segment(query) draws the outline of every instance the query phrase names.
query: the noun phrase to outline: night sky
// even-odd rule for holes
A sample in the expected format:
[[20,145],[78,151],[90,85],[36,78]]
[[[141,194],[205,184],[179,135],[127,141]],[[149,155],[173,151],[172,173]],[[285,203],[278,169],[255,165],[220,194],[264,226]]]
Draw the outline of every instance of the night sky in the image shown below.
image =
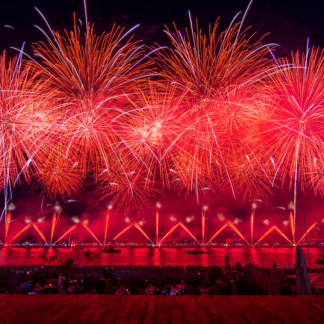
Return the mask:
[[[169,45],[168,38],[163,34],[164,24],[171,26],[174,21],[179,29],[184,29],[188,24],[188,9],[194,18],[198,18],[200,27],[207,31],[209,23],[214,24],[215,20],[220,17],[220,30],[225,29],[238,11],[244,11],[249,2],[233,0],[210,1],[122,1],[88,0],[88,20],[95,24],[95,29],[98,34],[109,30],[113,23],[129,28],[141,23],[135,34],[136,39],[143,39],[146,45],[152,45],[155,41],[161,45]],[[264,41],[278,43],[281,47],[277,49],[277,56],[288,56],[292,50],[305,51],[307,37],[310,37],[310,46],[324,46],[324,1],[299,1],[255,0],[244,23],[245,27],[252,26],[251,31],[256,32],[259,37],[269,32]],[[72,29],[73,23],[73,12],[84,22],[83,0],[57,1],[27,0],[23,1],[7,1],[1,5],[0,16],[0,50],[8,50],[10,57],[16,54],[9,46],[19,47],[26,41],[26,51],[31,52],[32,43],[39,40],[44,40],[44,36],[33,26],[35,24],[45,28],[45,23],[33,7],[40,9],[54,30]],[[212,196],[198,204],[195,196],[179,197],[176,193],[168,192],[155,200],[161,202],[161,233],[165,233],[173,224],[169,217],[174,216],[178,221],[183,220],[185,225],[200,239],[201,210],[203,205],[207,204],[209,208],[206,214],[206,238],[208,239],[225,223],[220,219],[219,214],[232,221],[236,221],[240,231],[249,239],[249,219],[251,211],[251,202],[247,201],[242,203],[240,199],[234,200],[230,195]],[[81,220],[88,219],[90,228],[98,235],[99,239],[103,240],[103,225],[109,199],[100,200],[103,195],[97,191],[89,180],[82,194],[71,198],[79,202],[66,203],[62,200],[57,200],[63,207],[57,235],[61,234],[72,225],[71,216],[78,216]],[[42,192],[32,185],[23,184],[15,189],[14,198],[16,209],[13,213],[14,222],[10,226],[11,235],[23,227],[25,217],[29,216],[35,221],[41,217],[46,217],[44,223],[38,225],[48,238],[54,201],[45,199],[41,212]],[[293,192],[287,185],[285,190],[277,192],[267,200],[260,196],[261,202],[256,210],[255,231],[256,240],[272,226],[276,225],[291,238],[290,228],[283,225],[283,221],[288,220],[289,212],[288,205],[293,199]],[[297,210],[297,239],[303,234],[303,216],[307,219],[308,226],[318,221],[318,227],[311,234],[311,238],[324,237],[324,206],[322,197],[315,197],[312,192],[298,193]],[[143,228],[150,237],[155,237],[155,209],[150,209],[141,214],[129,215],[136,221],[144,221]],[[113,211],[111,215],[108,237],[114,237],[122,228],[126,227],[125,214]],[[218,241],[232,240],[238,237],[227,229]],[[178,229],[171,238],[188,238],[187,234]],[[132,239],[145,240],[137,230],[132,229]],[[83,229],[79,234],[80,238],[86,237],[91,241],[89,236]],[[269,243],[281,238],[276,234],[272,234]],[[185,222],[185,218],[195,216],[190,223]],[[269,225],[264,224],[265,219],[269,220]],[[0,228],[5,227],[2,220]],[[15,30],[3,26],[12,26]]]

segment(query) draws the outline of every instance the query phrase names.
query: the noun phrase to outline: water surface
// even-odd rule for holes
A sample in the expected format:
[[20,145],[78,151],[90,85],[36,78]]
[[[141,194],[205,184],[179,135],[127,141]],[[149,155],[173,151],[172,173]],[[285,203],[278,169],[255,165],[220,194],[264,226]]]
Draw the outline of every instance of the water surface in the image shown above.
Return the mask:
[[[113,254],[107,253],[101,253],[101,248],[94,247],[90,249],[99,255],[92,263],[94,265],[120,265],[124,264],[147,265],[192,265],[197,264],[205,266],[214,265],[223,265],[226,253],[228,255],[231,263],[239,262],[243,264],[251,262],[263,266],[271,266],[275,260],[279,267],[292,267],[295,261],[295,248],[265,248],[261,247],[255,248],[244,247],[240,248],[214,248],[208,247],[203,249],[211,254],[196,255],[184,254],[188,248],[182,247],[166,247],[160,248],[144,247],[122,248],[122,252]],[[46,248],[26,248],[4,247],[0,249],[0,265],[17,264],[22,264],[26,265],[33,264],[45,264],[40,257],[42,254],[46,256],[57,255],[58,259],[64,260],[71,257],[77,265],[84,265],[84,257],[81,249],[59,248],[52,249]],[[316,259],[321,258],[324,251],[324,247],[310,248],[310,255],[313,268]],[[307,248],[303,248],[304,257],[308,260]]]

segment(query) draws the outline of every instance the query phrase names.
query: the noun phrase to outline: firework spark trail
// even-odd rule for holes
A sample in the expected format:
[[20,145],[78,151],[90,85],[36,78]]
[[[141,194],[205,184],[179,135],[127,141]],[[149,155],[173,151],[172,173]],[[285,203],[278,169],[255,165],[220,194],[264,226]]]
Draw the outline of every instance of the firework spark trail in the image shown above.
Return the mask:
[[9,226],[11,221],[11,212],[8,212],[6,216],[5,229],[5,246],[7,243],[7,239],[9,230]]
[[89,229],[87,225],[83,223],[81,223],[88,231],[95,239],[99,244],[100,246],[101,244],[100,242],[93,232]]
[[180,222],[180,224],[179,224],[183,229],[187,231],[190,236],[200,245],[201,245],[201,244],[189,230],[187,227]]
[[56,212],[54,212],[52,220],[51,236],[50,241],[50,247],[52,247],[52,245],[54,234],[56,223]]
[[295,244],[292,242],[292,241],[288,239],[286,235],[284,235],[276,226],[275,228],[279,233],[280,234],[290,243],[293,245]]
[[34,223],[32,223],[33,226],[39,234],[46,244],[47,244],[47,242],[43,234],[36,224]]
[[[306,46],[306,54],[293,53],[292,58],[277,59],[272,51],[276,44],[262,44],[260,40],[255,41],[241,28],[251,2],[241,22],[233,23],[237,16],[223,33],[217,33],[218,20],[205,36],[189,15],[190,27],[183,35],[175,26],[174,32],[165,30],[172,44],[168,47],[155,47],[147,55],[143,44],[132,40],[130,35],[138,25],[125,32],[120,27],[112,27],[108,33],[97,36],[87,17],[86,1],[84,1],[86,35],[78,29],[75,16],[73,30],[64,34],[53,31],[43,14],[37,9],[50,33],[35,26],[47,38],[47,42],[38,42],[34,47],[34,58],[24,52],[24,46],[19,51],[19,56],[7,61],[5,51],[0,58],[0,188],[4,192],[4,208],[0,218],[5,215],[5,244],[12,216],[8,213],[15,186],[23,179],[29,184],[35,181],[49,198],[70,196],[81,191],[86,178],[91,175],[99,188],[117,204],[117,209],[127,212],[143,209],[160,191],[157,185],[188,195],[193,191],[199,204],[201,195],[208,196],[208,192],[231,191],[234,197],[267,196],[279,185],[284,186],[287,179],[294,192],[294,211],[289,216],[293,244],[296,239],[297,188],[311,187],[316,192],[324,193],[324,86],[324,51]],[[53,213],[50,242],[52,245],[60,214]],[[205,213],[202,217],[202,245],[205,241]],[[252,247],[255,213],[250,218]],[[229,221],[228,226],[247,242],[235,226]],[[158,241],[159,216],[156,212],[156,245]],[[106,244],[109,216],[108,211],[104,237]],[[157,81],[150,80],[151,75],[158,77]],[[156,75],[156,67],[161,74]],[[23,53],[27,59],[22,61]]]
[[318,222],[316,222],[312,225],[311,225],[307,231],[301,238],[297,243],[296,245],[297,245],[305,238],[306,234],[307,232],[307,234],[316,226]]
[[227,223],[231,229],[235,232],[249,245],[251,245],[248,242],[240,232],[231,221],[227,220]]
[[156,245],[159,245],[159,214],[157,210],[156,213]]
[[251,245],[253,248],[253,238],[254,222],[254,218],[255,214],[254,210],[251,214],[250,222],[251,238]]
[[68,231],[67,231],[54,243],[52,244],[54,245],[56,244],[61,240],[72,231],[76,228],[77,225],[72,226]]
[[133,226],[135,225],[133,224],[131,224],[123,230],[116,236],[112,239],[115,240],[121,235]]
[[274,226],[266,232],[257,242],[255,245],[256,246],[260,241],[274,230],[275,230],[285,238],[290,244],[295,245],[287,238],[288,237],[284,235],[277,227],[278,226]]
[[162,243],[168,235],[170,235],[180,224],[181,223],[177,223],[177,224],[173,226],[165,236],[160,240],[159,244],[161,245]]
[[291,229],[293,240],[293,242],[295,242],[295,238],[294,225],[294,218],[292,212],[290,211],[289,217],[289,221]]
[[109,218],[110,210],[108,210],[106,218],[105,234],[104,235],[104,245],[106,245],[106,241],[107,237],[108,226]]
[[206,213],[202,212],[202,244],[204,244],[205,234],[205,214]]
[[53,215],[52,222],[51,236],[50,243],[50,247],[52,247],[52,245],[55,229],[58,223],[60,215],[61,215],[62,208],[58,206],[55,206],[55,208],[59,209],[58,214],[56,209]]
[[29,223],[26,227],[21,230],[12,240],[11,238],[11,242],[12,242],[18,237],[25,231],[31,227],[32,225],[32,223]]
[[227,224],[225,224],[222,228],[215,233],[212,238],[208,241],[206,245],[207,245],[220,233],[229,225]]
[[134,226],[148,239],[153,245],[153,242],[143,230],[137,223],[134,223]]
[[276,227],[277,226],[274,226],[266,232],[256,243],[255,246],[265,237],[273,231]]

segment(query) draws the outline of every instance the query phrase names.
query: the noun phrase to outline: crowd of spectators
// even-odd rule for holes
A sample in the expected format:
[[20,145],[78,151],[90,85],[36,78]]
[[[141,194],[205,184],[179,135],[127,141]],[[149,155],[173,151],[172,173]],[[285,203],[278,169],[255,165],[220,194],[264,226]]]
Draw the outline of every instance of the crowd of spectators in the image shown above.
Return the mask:
[[[146,266],[136,265],[102,266],[77,266],[70,263],[66,265],[54,265],[44,266],[40,265],[26,266],[0,266],[0,293],[51,294],[127,294],[142,295],[146,294],[161,295],[186,295],[221,294],[293,294],[295,290],[286,287],[294,287],[294,281],[286,275],[293,274],[295,269],[262,268],[250,263],[244,267],[237,263],[233,266],[227,264],[221,267],[215,266],[204,267],[196,265],[182,266]],[[315,269],[313,271],[323,271],[323,269]]]

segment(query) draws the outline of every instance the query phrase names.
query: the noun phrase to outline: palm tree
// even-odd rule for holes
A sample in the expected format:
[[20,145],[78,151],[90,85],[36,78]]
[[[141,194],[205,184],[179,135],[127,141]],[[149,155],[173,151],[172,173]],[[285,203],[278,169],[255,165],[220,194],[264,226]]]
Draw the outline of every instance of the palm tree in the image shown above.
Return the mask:
[[71,258],[66,259],[64,262],[61,258],[59,261],[60,264],[64,266],[64,268],[68,268],[70,269],[74,262],[75,261]]
[[82,248],[82,250],[85,260],[85,266],[87,266],[87,263],[90,264],[88,263],[99,256],[96,252],[91,252],[91,250],[89,249],[86,250]]
[[43,256],[45,255],[40,255],[40,256],[47,264],[47,272],[49,272],[49,265],[55,261],[56,259],[57,261],[57,256],[55,255],[53,255],[49,257]]

